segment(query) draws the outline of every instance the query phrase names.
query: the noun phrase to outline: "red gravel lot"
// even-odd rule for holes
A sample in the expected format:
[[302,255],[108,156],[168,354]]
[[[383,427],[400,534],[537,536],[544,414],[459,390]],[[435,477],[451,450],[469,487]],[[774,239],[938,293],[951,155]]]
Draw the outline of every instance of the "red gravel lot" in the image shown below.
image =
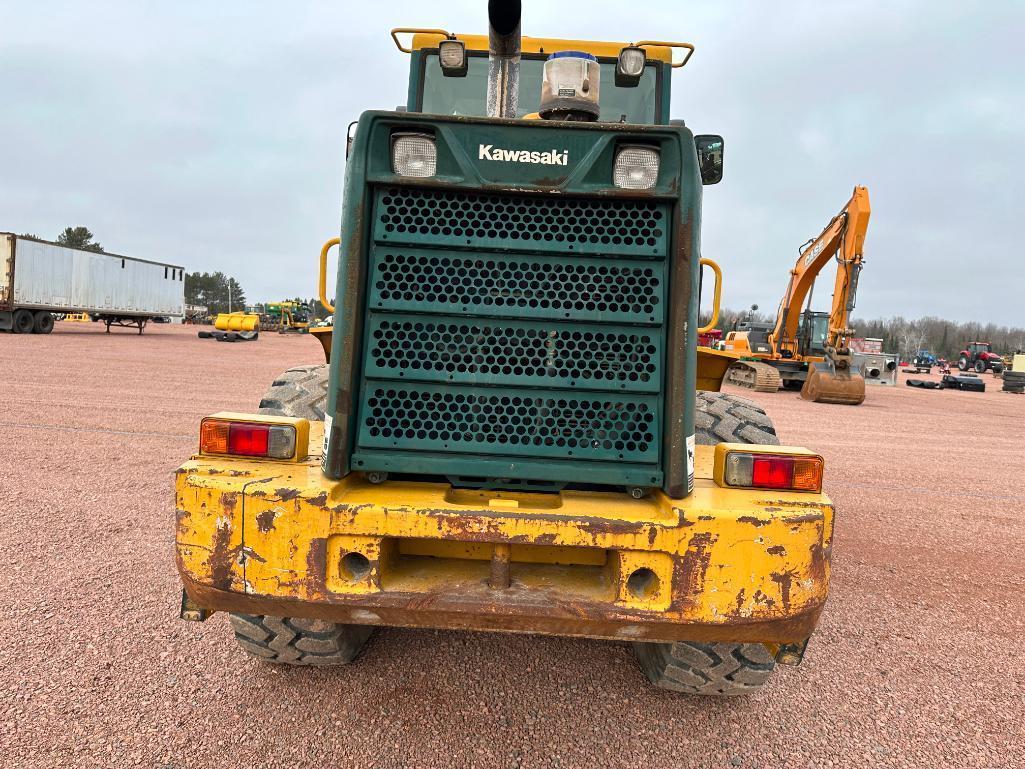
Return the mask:
[[0,767],[425,767],[827,767],[1022,767],[1025,763],[1025,604],[1021,592],[1025,535],[1025,396],[1005,394],[988,374],[986,394],[872,387],[862,408],[807,404],[792,393],[754,396],[774,417],[783,441],[816,449],[827,457],[827,486],[838,507],[832,597],[801,668],[782,668],[765,692],[739,701],[692,699],[650,688],[623,644],[554,638],[386,629],[378,632],[356,665],[332,670],[280,669],[248,659],[236,648],[223,615],[201,625],[178,621],[179,586],[173,564],[172,471],[194,448],[199,417],[221,409],[251,410],[274,375],[291,365],[318,361],[321,348],[312,338],[265,335],[256,343],[234,345],[196,339],[195,328],[154,326],[142,337],[123,329],[107,335],[96,325],[61,323],[49,337],[0,335],[0,419],[7,455],[0,469],[0,561],[5,575],[0,623]]

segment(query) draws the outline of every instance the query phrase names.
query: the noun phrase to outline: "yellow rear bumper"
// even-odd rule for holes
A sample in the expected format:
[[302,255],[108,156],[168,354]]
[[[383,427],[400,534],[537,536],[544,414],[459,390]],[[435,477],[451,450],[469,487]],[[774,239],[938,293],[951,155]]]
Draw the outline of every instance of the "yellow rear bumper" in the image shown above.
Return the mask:
[[695,491],[686,500],[671,500],[659,492],[638,501],[620,493],[567,491],[557,495],[455,490],[445,484],[388,481],[374,486],[356,475],[337,482],[324,479],[316,456],[298,464],[196,456],[178,470],[176,484],[178,567],[191,602],[200,608],[257,614],[316,617],[351,623],[533,632],[642,640],[718,640],[796,643],[809,637],[827,596],[833,509],[824,495],[723,489],[712,482],[712,448],[698,447]]

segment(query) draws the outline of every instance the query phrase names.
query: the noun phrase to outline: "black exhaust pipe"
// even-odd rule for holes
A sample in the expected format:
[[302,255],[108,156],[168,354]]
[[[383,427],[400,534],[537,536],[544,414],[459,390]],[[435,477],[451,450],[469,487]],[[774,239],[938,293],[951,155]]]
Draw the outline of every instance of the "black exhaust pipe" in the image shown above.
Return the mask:
[[492,117],[513,118],[517,117],[521,42],[521,0],[489,0],[488,6],[489,26],[489,71],[487,101],[487,116]]

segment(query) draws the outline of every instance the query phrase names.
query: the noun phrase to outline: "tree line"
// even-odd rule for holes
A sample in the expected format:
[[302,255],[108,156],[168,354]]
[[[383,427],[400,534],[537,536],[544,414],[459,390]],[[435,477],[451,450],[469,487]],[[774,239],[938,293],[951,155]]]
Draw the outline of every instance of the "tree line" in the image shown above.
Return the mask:
[[[94,234],[86,227],[80,226],[66,228],[59,234],[54,242],[61,246],[100,253],[106,252],[100,243],[94,241]],[[20,236],[37,240],[47,240],[31,233],[24,233]]]
[[185,273],[185,303],[191,305],[206,306],[210,315],[245,310],[246,298],[244,290],[234,278],[218,271],[213,273],[203,272]]
[[[938,357],[954,360],[969,341],[991,342],[994,352],[1003,355],[1025,349],[1025,328],[1004,326],[992,323],[958,322],[931,316],[917,319],[907,319],[901,316],[873,319],[853,318],[850,325],[856,332],[857,337],[882,339],[884,351],[898,354],[907,361],[920,349],[929,350]],[[752,309],[741,311],[723,308],[716,326],[724,334],[733,329],[739,320],[751,320],[755,322],[775,323],[775,315],[758,312],[756,304]],[[701,322],[706,324],[710,314],[704,311]]]

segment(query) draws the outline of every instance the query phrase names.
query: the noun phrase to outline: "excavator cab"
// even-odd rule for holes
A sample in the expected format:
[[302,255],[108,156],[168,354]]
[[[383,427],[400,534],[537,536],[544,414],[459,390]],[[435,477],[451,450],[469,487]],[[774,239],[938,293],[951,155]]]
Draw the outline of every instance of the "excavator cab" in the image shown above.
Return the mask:
[[825,312],[807,310],[802,314],[801,331],[798,341],[799,347],[799,354],[805,357],[823,357],[826,353],[826,345],[829,329],[829,313]]

